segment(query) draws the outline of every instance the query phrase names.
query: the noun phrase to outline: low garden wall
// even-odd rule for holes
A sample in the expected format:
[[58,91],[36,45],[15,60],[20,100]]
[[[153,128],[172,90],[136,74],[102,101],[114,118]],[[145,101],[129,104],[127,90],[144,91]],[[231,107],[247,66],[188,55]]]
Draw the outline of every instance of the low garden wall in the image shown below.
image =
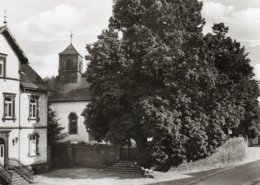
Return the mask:
[[104,168],[113,164],[120,160],[120,152],[119,148],[111,146],[106,145],[96,144],[92,145],[83,143],[84,144],[78,144],[62,143],[54,147],[52,147],[51,162],[51,168],[57,169],[58,168],[67,168],[77,166],[77,167],[98,168]]
[[194,162],[184,163],[180,165],[176,168],[171,169],[177,171],[181,171],[206,170],[225,167],[236,164],[239,162],[243,161],[246,157],[247,147],[247,143],[243,137],[239,137],[237,138],[231,138],[228,140],[221,146],[217,149],[215,153],[208,157],[207,158],[195,161]]

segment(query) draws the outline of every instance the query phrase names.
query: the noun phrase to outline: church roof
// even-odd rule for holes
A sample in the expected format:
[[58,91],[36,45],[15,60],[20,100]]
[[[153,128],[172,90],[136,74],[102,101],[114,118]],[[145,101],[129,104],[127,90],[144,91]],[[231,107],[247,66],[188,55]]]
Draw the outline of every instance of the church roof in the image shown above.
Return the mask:
[[49,97],[49,101],[52,102],[65,102],[82,101],[91,101],[91,95],[89,87],[84,87],[86,88],[80,88],[74,89],[68,92],[64,93],[60,93],[54,94]]
[[34,90],[38,90],[47,91],[47,87],[43,79],[32,69],[30,65],[26,64],[21,64],[21,71],[20,75],[21,81],[21,86],[26,89]]
[[79,55],[82,57],[79,53],[75,48],[72,43],[71,43],[66,49],[59,53],[61,55],[76,55],[74,54]]
[[3,26],[1,27],[0,28],[0,34],[4,34],[3,35],[6,39],[18,57],[21,63],[28,63],[28,59],[25,55],[23,51],[20,46],[19,46],[17,42],[7,27],[8,26]]

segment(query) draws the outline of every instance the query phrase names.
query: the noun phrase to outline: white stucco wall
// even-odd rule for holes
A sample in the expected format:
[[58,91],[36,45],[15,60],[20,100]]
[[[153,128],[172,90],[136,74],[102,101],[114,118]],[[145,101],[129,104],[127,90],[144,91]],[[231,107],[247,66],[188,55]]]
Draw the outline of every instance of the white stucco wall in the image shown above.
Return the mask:
[[[17,127],[19,124],[19,94],[20,82],[18,81],[11,80],[5,79],[1,79],[0,77],[0,127]],[[15,94],[15,120],[2,120],[4,113],[4,97],[3,93],[8,93]]]
[[[20,140],[21,144],[20,151],[20,160],[23,164],[27,165],[41,163],[46,163],[47,161],[47,129],[22,129],[20,133]],[[33,157],[29,155],[29,135],[31,135],[32,134],[37,134],[39,135],[38,142],[38,147],[39,155]]]
[[[22,92],[20,98],[21,96],[21,120],[20,143],[21,146],[20,151],[20,160],[23,164],[27,165],[39,163],[46,163],[47,161],[47,94],[43,93],[36,92],[30,93],[32,92]],[[38,99],[39,107],[39,120],[29,120],[29,96],[33,96],[31,95],[35,95],[39,96],[39,101]],[[29,136],[33,134],[35,134],[39,135],[38,142],[39,155],[38,156],[34,156],[32,157],[28,155],[29,153]]]
[[[7,54],[6,59],[6,78],[2,78],[0,77],[0,120],[0,127],[4,126],[9,127],[14,127],[18,126],[19,117],[19,94],[20,90],[19,73],[19,61],[16,55],[12,49],[10,47],[8,43],[1,33],[0,35],[0,53],[2,53]],[[11,120],[2,121],[4,120],[2,120],[4,108],[4,100],[3,93],[11,93],[16,95],[15,100],[15,115],[16,119],[15,121]],[[13,78],[11,79],[5,79],[7,78]]]
[[[16,159],[22,162],[24,165],[28,165],[40,163],[47,163],[47,129],[20,129],[22,130],[16,129],[12,129],[10,133],[9,134],[9,144],[8,142],[9,148],[9,159]],[[39,135],[38,142],[38,149],[39,155],[35,156],[30,156],[29,153],[29,135],[31,135],[32,134],[37,134]],[[13,142],[17,136],[18,139],[17,142]]]
[[[20,64],[19,60],[14,52],[2,34],[0,34],[0,53],[7,54],[6,61],[6,74],[5,78],[0,77],[0,129],[3,130],[10,131],[9,135],[8,146],[8,157],[20,160],[23,164],[28,165],[39,163],[47,163],[47,94],[41,93],[37,93],[40,97],[39,101],[40,105],[39,107],[40,111],[40,120],[28,121],[29,107],[29,98],[30,92],[20,93],[20,81],[19,69]],[[4,102],[4,98],[3,93],[15,94],[15,120],[3,120]],[[29,135],[38,133],[39,137],[38,143],[39,155],[37,156],[31,157],[27,154],[29,154]],[[33,95],[37,95],[34,92]]]
[[85,108],[88,103],[87,101],[84,101],[80,102],[50,102],[49,105],[51,109],[57,113],[57,119],[59,120],[59,124],[61,124],[61,126],[65,128],[63,131],[64,133],[68,133],[69,125],[69,121],[68,117],[71,112],[76,113],[76,114],[78,117],[78,134],[74,135],[67,135],[69,136],[65,138],[64,141],[70,141],[75,142],[80,141],[89,142],[89,135],[87,131],[83,122],[84,122],[84,118],[81,114]]
[[9,151],[8,149],[9,153],[9,158],[19,159],[19,147],[18,143],[14,144],[13,143],[12,141],[17,137],[19,142],[19,129],[12,129],[10,133],[9,134]]
[[0,53],[2,53],[7,54],[6,61],[7,66],[6,67],[6,76],[10,78],[14,78],[19,79],[19,63],[20,65],[18,58],[15,53],[10,46],[7,41],[1,33],[0,35]]
[[[38,127],[43,127],[43,126],[47,127],[47,94],[41,93],[34,93],[25,92],[21,93],[21,116],[21,126],[24,127],[33,127],[31,126]],[[38,99],[39,107],[39,120],[31,120],[27,119],[29,118],[29,96],[33,96],[31,95],[35,95],[39,96],[39,101]]]

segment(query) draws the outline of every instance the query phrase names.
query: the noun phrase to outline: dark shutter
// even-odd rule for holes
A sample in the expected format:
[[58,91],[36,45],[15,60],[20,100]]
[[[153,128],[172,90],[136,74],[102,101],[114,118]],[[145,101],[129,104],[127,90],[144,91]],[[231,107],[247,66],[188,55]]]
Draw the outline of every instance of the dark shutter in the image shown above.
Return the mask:
[[13,106],[13,116],[11,117],[15,118],[15,97],[12,98]]

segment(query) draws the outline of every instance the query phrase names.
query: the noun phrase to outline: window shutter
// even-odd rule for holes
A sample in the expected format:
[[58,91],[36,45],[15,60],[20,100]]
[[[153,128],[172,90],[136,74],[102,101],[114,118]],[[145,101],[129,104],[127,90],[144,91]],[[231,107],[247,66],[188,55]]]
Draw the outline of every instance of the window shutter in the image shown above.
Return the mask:
[[39,153],[39,135],[36,135],[36,155],[40,154]]
[[4,60],[4,67],[3,65],[4,69],[4,74],[3,74],[5,79],[6,75],[6,57]]
[[39,119],[39,99],[36,99],[36,118]]
[[13,106],[13,113],[12,117],[15,118],[15,97],[12,98]]

